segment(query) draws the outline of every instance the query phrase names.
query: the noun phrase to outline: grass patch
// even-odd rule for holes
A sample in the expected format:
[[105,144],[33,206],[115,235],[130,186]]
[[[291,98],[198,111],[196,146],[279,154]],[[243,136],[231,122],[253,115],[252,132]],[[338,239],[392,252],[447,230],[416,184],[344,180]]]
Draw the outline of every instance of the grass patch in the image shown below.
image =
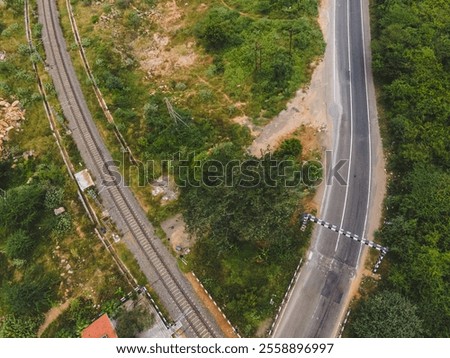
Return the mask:
[[146,285],[148,281],[146,277],[141,270],[138,263],[133,255],[123,243],[116,243],[115,247],[118,253],[119,257],[137,280],[139,285],[144,286]]

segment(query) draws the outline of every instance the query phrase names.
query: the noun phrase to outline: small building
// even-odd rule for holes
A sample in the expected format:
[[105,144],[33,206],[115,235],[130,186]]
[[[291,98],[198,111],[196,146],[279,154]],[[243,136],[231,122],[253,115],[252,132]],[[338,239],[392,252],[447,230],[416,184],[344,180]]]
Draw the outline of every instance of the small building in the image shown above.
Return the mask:
[[101,317],[96,320],[82,331],[81,336],[83,338],[118,338],[117,334],[114,327],[107,314],[103,314]]
[[75,174],[75,177],[79,186],[82,191],[84,191],[88,188],[94,186],[94,183],[87,169],[85,169]]

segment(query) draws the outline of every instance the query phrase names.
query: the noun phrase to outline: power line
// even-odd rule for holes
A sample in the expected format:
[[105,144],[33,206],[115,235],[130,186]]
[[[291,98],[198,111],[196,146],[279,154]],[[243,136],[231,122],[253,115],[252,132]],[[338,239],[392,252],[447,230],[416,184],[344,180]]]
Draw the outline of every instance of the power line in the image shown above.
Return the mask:
[[181,115],[177,113],[170,102],[168,98],[164,98],[164,101],[166,105],[170,116],[175,122],[176,123],[180,122],[184,124],[186,127],[190,127],[189,126],[183,119]]

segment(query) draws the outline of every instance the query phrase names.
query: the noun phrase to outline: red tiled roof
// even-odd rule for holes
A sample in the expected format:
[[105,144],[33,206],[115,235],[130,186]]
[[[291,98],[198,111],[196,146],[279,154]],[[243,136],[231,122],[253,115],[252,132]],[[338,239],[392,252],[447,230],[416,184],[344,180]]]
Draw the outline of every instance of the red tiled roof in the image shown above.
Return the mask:
[[118,338],[114,328],[107,314],[104,314],[90,325],[82,331],[81,338]]

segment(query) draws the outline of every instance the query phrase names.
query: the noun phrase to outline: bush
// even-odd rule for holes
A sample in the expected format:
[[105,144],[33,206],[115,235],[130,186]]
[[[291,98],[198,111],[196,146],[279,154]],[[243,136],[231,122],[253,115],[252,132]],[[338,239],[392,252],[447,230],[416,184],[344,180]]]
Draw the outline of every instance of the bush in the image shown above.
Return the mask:
[[45,199],[44,204],[47,209],[52,210],[58,207],[62,204],[64,196],[64,189],[55,187],[52,187],[46,191]]
[[20,229],[16,231],[8,238],[5,251],[7,255],[11,259],[28,259],[35,246],[35,241],[23,230]]
[[355,313],[354,320],[351,325],[352,335],[358,338],[414,338],[422,336],[422,322],[417,315],[417,307],[410,302],[398,293],[390,291],[384,291],[373,296],[361,303],[360,309]]
[[46,274],[40,272],[37,276],[27,273],[21,281],[11,283],[3,284],[1,296],[4,306],[9,314],[20,316],[26,316],[31,317],[37,314],[47,311],[51,306],[51,302],[54,298],[55,294],[54,287],[57,279],[52,275]]
[[39,315],[32,317],[18,317],[14,315],[7,315],[0,320],[0,338],[36,338],[38,330],[44,319],[43,315]]
[[292,138],[283,141],[278,149],[275,154],[278,156],[278,155],[283,158],[283,157],[287,157],[296,158],[300,157],[302,153],[302,147],[301,143],[298,139]]
[[117,321],[116,332],[120,338],[135,338],[137,334],[146,330],[150,328],[154,322],[154,316],[145,309],[141,307],[136,307],[129,311],[122,309],[117,316]]
[[123,10],[129,7],[129,6],[131,2],[131,0],[116,0],[116,4],[118,7],[118,8]]
[[66,212],[58,216],[57,224],[56,225],[55,230],[56,234],[62,236],[70,231],[72,227],[72,219],[70,214]]
[[194,30],[196,35],[207,49],[211,51],[218,51],[230,46],[239,44],[242,40],[240,33],[242,21],[238,13],[223,7],[215,7],[209,11],[207,15],[202,21],[198,23]]
[[29,227],[39,219],[43,206],[45,191],[40,185],[24,185],[8,190],[6,196],[6,200],[0,200],[0,226],[3,226],[11,228],[24,228]]

